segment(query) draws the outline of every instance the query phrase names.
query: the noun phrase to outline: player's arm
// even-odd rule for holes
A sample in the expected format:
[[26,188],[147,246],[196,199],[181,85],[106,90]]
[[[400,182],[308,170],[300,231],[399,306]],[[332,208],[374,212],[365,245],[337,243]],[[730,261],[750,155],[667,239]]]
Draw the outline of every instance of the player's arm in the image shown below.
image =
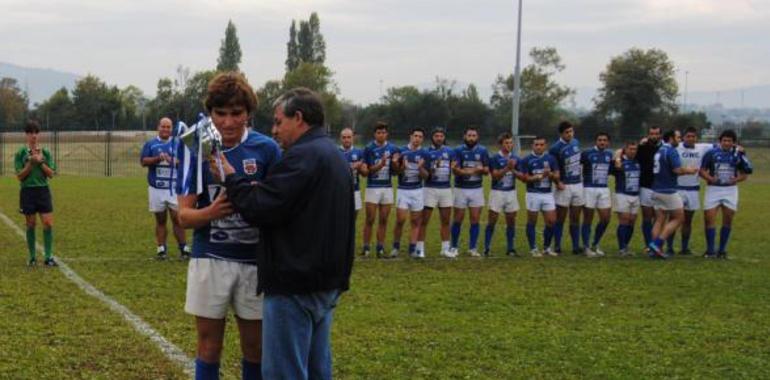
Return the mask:
[[32,165],[31,161],[27,160],[22,169],[17,174],[17,178],[19,181],[23,181],[27,178],[30,173],[32,169]]
[[429,164],[427,160],[423,157],[422,156],[418,158],[418,163],[419,177],[424,180],[429,178],[430,176],[430,171],[426,168]]
[[200,228],[208,224],[213,220],[220,219],[228,216],[233,213],[233,205],[228,201],[226,192],[222,191],[219,195],[209,206],[197,210],[195,206],[198,198],[197,194],[181,195],[177,196],[179,208],[178,213],[179,224],[184,228]]

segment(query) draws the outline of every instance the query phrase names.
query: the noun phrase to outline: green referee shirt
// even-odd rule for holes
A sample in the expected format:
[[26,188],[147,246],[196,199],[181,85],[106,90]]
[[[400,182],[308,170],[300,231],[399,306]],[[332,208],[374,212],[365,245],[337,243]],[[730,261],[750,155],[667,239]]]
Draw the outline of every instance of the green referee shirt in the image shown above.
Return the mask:
[[[21,183],[21,188],[34,187],[43,187],[48,186],[48,180],[40,165],[33,164],[32,168],[29,174]],[[15,166],[15,170],[17,174],[21,172],[32,154],[28,147],[24,146],[17,151],[14,157]],[[50,152],[46,149],[42,147],[42,152],[45,164],[54,171],[56,171],[56,167]]]

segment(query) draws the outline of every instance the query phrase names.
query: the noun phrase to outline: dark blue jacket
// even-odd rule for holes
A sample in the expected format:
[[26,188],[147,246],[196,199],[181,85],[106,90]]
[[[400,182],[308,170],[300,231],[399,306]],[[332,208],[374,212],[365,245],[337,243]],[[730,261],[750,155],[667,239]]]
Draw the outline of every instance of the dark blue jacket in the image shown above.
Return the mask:
[[261,228],[265,246],[264,255],[258,257],[259,279],[258,291],[268,294],[305,294],[336,289],[343,291],[348,290],[354,255],[354,188],[349,165],[344,156],[322,128],[315,126],[299,138],[268,171],[266,176],[260,183],[254,183],[244,177],[234,174],[227,176],[225,183],[229,200],[246,221]]

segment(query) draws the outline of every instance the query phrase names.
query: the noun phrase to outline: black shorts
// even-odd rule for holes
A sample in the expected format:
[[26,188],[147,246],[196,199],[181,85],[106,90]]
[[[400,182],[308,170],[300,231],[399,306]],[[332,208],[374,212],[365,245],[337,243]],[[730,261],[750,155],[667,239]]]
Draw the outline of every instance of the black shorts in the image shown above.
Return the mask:
[[21,188],[20,195],[20,212],[25,215],[30,215],[38,213],[43,214],[53,212],[52,199],[49,187],[45,186],[46,187],[29,187]]

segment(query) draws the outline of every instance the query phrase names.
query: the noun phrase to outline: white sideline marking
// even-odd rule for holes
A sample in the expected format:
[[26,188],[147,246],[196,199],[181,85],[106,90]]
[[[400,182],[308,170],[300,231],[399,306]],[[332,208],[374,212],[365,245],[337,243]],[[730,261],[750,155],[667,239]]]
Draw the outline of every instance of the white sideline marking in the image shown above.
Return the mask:
[[[169,341],[138,316],[131,311],[126,307],[105,294],[82,278],[65,263],[60,258],[56,257],[58,262],[60,271],[71,281],[75,283],[81,290],[105,304],[112,310],[124,318],[136,331],[150,339],[164,354],[169,360],[178,364],[182,367],[184,372],[190,377],[194,376],[195,362],[175,345]],[[0,219],[18,235],[23,238],[27,238],[25,232],[7,216],[0,210]],[[38,242],[36,245],[38,252],[44,251]]]

